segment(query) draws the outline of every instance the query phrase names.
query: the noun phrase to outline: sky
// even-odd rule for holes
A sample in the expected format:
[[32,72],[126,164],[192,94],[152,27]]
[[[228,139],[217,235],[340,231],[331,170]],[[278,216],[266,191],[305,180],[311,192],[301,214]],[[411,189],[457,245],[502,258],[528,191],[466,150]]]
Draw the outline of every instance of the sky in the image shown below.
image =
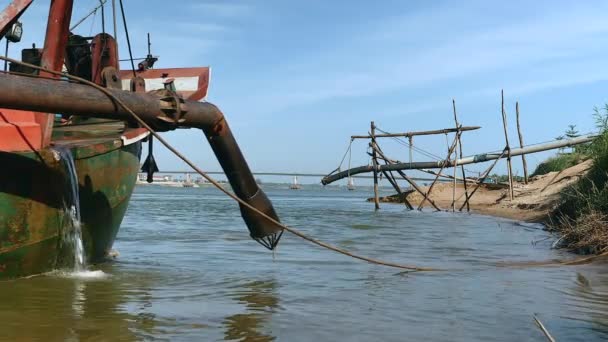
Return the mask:
[[[515,102],[519,100],[523,135],[526,144],[549,141],[562,134],[569,124],[575,124],[581,133],[594,131],[593,108],[608,103],[608,20],[608,1],[460,1],[299,1],[125,0],[125,10],[135,57],[146,55],[146,32],[152,35],[152,54],[160,56],[156,67],[180,67],[211,66],[212,70],[208,100],[222,108],[252,171],[327,173],[337,167],[353,134],[366,134],[372,120],[384,131],[400,132],[454,127],[451,99],[455,99],[460,123],[469,126],[482,126],[480,130],[463,134],[464,155],[469,155],[502,149],[505,144],[501,116],[501,88],[504,90],[511,146],[518,146],[515,118]],[[164,135],[178,148],[205,170],[220,170],[219,166],[200,130],[178,130]],[[18,56],[20,48],[42,43],[49,2],[36,0],[24,17],[24,42],[11,47],[10,56]],[[441,156],[447,152],[445,136],[415,138],[416,146]],[[186,170],[186,166],[166,150],[157,147],[155,156],[161,170]],[[408,149],[393,140],[382,140],[379,145],[394,159],[408,160]],[[366,141],[356,141],[352,148],[351,166],[368,165]],[[100,31],[100,13],[83,23],[75,32],[86,35]],[[74,22],[93,8],[98,0],[76,0]],[[528,156],[529,169],[552,154],[541,153]],[[522,175],[520,159],[514,159],[515,174]],[[470,165],[469,171],[481,171],[488,165]],[[121,59],[129,56],[124,43],[119,51]],[[496,168],[497,173],[506,173],[506,163],[502,162]],[[427,161],[427,157],[414,153],[414,161]],[[119,25],[119,42],[125,42],[123,28]],[[108,5],[106,23],[112,22]]]

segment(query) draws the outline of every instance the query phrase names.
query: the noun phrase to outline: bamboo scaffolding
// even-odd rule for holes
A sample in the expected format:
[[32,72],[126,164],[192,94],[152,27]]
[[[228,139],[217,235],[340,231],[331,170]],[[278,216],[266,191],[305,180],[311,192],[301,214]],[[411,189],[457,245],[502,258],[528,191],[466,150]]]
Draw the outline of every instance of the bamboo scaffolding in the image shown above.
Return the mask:
[[[446,160],[404,163],[393,163],[386,165],[379,166],[377,171],[388,170],[393,171],[400,170],[423,169],[436,169],[453,166],[457,163],[459,165],[464,165],[484,162],[494,160],[503,159],[504,153],[494,153],[490,152],[466,157],[453,161]],[[561,140],[519,148],[511,149],[511,156],[519,156],[523,154],[528,154],[555,149],[574,146],[592,141],[596,137],[593,135],[588,135],[574,138]],[[373,168],[369,165],[351,168],[351,169],[335,173],[326,176],[320,181],[325,185],[329,184],[346,177],[364,173],[372,172]]]
[[[441,211],[441,210],[436,204],[436,203],[427,196],[427,193],[422,190],[413,179],[406,175],[403,171],[399,170],[394,170],[405,180],[430,203],[436,210]],[[378,149],[378,153],[381,158],[386,162],[390,164],[396,163],[395,162],[395,161],[386,157],[381,149]]]
[[404,204],[408,209],[412,210],[414,209],[410,202],[409,202],[401,189],[398,184],[392,172],[382,171],[385,176],[397,192],[400,199],[402,199]]
[[[519,104],[520,103],[516,102],[516,122],[518,134],[519,139],[520,147],[524,147],[523,137],[520,126],[520,119]],[[527,164],[526,160],[525,155],[521,155],[522,159],[524,178],[524,184],[528,184],[528,175]]]
[[[404,204],[408,209],[413,210],[413,207],[406,197],[403,193],[394,176],[392,171],[382,171],[382,172],[389,182],[397,192],[400,199],[402,199]],[[384,154],[381,149],[379,145],[376,144],[375,147],[377,153],[384,162],[386,164],[390,163],[390,161]]]
[[498,162],[507,152],[507,148],[505,147],[500,157],[494,160],[494,161],[491,166],[487,169],[483,176],[479,181],[479,182],[473,190],[470,195],[467,195],[465,201],[461,207],[460,206],[459,211],[462,211],[465,206],[469,206],[469,203],[470,199],[480,187],[484,182],[485,180],[489,175],[491,171]]
[[[422,208],[427,199],[429,198],[432,191],[439,177],[439,175],[437,175],[434,180],[429,187],[426,193],[427,196],[425,196],[419,205],[417,209],[422,211]],[[453,152],[454,151],[461,133],[462,132],[457,132],[453,142],[451,146],[448,151],[447,158],[446,162],[449,162],[449,158],[450,156]],[[438,172],[439,174],[444,169],[446,165],[444,163]]]

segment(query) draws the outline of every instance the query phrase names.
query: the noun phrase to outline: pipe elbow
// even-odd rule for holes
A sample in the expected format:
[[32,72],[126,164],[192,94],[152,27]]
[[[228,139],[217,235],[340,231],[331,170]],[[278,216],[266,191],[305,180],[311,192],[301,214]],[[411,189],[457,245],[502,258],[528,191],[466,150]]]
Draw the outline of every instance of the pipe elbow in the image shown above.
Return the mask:
[[215,105],[208,102],[196,102],[198,103],[188,104],[187,113],[185,117],[185,126],[202,129],[208,138],[223,136],[229,134],[229,129],[224,113]]

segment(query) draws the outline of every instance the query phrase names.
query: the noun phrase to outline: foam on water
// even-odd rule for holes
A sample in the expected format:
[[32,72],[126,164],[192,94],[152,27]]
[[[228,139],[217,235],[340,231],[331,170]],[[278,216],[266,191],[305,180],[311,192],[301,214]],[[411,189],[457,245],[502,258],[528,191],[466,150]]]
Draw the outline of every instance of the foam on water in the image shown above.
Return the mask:
[[75,271],[71,272],[67,271],[56,271],[51,273],[51,275],[63,278],[76,279],[97,280],[106,279],[110,277],[110,275],[100,270],[96,270],[92,271],[88,270],[83,270],[81,271]]

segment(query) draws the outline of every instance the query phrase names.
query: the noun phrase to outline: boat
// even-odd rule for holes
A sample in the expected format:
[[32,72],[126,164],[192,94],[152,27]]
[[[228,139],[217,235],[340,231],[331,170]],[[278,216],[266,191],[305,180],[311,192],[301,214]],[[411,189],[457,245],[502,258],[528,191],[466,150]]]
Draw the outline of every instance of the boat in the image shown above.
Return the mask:
[[351,191],[355,190],[354,179],[352,177],[348,177],[347,188],[350,192]]
[[199,186],[199,185],[192,181],[189,173],[186,173],[185,179],[181,184],[182,187],[193,188],[198,188]]
[[293,181],[289,188],[292,190],[297,190],[301,189],[301,185],[298,182],[297,176],[294,176]]
[[[156,58],[150,55],[135,68],[120,71],[117,40],[107,32],[83,36],[69,30],[74,0],[52,0],[50,5],[43,48],[32,47],[21,51],[21,60],[10,59],[9,72],[0,73],[0,208],[0,279],[27,276],[73,266],[85,260],[91,263],[103,262],[107,259],[128,206],[140,169],[143,142],[147,140],[148,154],[142,169],[150,182],[158,168],[153,158],[152,129],[157,133],[183,128],[200,129],[211,146],[235,194],[247,205],[239,204],[241,214],[252,238],[269,249],[275,248],[282,233],[280,226],[260,215],[259,211],[278,221],[278,217],[270,201],[256,183],[222,112],[205,99],[209,81],[209,67],[153,70]],[[14,0],[0,14],[0,37],[12,42],[19,41],[28,24],[17,21],[34,0]],[[181,85],[195,87],[179,91]],[[180,82],[179,77],[188,78],[188,82]]]

